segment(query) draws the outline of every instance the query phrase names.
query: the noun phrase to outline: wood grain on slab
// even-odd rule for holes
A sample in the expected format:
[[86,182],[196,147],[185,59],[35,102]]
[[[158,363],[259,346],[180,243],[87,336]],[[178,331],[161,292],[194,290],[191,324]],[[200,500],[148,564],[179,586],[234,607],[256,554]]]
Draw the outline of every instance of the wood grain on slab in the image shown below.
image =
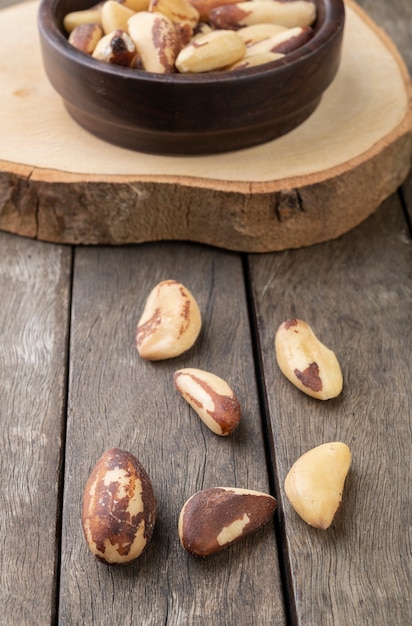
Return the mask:
[[60,486],[65,407],[65,358],[67,349],[70,284],[71,252],[69,248],[32,241],[1,233],[0,280],[1,305],[0,311],[0,454],[1,497],[0,516],[1,539],[0,544],[0,600],[1,606],[0,623],[4,626],[26,624],[42,626],[52,623],[54,616],[59,554],[58,533],[58,520],[60,508]]
[[4,113],[0,119],[0,133],[4,139],[0,148],[0,228],[39,239],[61,243],[114,244],[160,240],[192,240],[234,250],[259,252],[298,247],[335,238],[358,224],[374,211],[404,180],[410,167],[411,135],[410,80],[405,66],[392,42],[354,2],[348,0],[342,64],[335,80],[324,96],[318,109],[304,124],[286,136],[258,147],[227,154],[202,157],[165,157],[142,154],[114,147],[97,139],[79,127],[69,116],[44,75],[36,31],[37,2],[20,5],[1,12],[0,19],[4,33],[0,46],[10,49],[14,23],[18,22],[24,30],[24,44],[0,69],[0,102]]

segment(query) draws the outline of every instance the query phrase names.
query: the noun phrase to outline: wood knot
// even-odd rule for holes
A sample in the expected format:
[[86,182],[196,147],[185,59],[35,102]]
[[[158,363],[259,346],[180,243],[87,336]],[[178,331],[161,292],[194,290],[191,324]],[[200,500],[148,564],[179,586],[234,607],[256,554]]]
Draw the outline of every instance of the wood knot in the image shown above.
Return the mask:
[[275,210],[277,217],[280,222],[286,221],[303,212],[304,210],[301,196],[297,190],[294,189],[290,190],[282,190],[277,193],[275,199]]

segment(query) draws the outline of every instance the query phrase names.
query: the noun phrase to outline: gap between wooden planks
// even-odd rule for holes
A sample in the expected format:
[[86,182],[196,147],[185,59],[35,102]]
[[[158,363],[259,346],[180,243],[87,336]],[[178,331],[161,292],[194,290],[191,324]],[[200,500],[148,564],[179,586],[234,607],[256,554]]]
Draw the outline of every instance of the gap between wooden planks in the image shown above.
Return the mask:
[[410,168],[412,145],[411,84],[407,70],[393,42],[353,1],[346,0],[347,17],[341,67],[335,80],[310,119],[288,135],[258,147],[232,153],[193,158],[146,155],[112,146],[94,137],[78,126],[66,112],[60,98],[51,87],[43,71],[36,26],[37,1],[15,6],[0,13],[3,36],[0,49],[12,50],[13,25],[17,23],[24,29],[22,46],[0,69],[0,103],[3,113],[0,123],[0,229],[29,237],[58,243],[101,244],[121,244],[160,240],[190,240],[239,251],[262,252],[305,246],[338,237],[363,221],[404,181]]

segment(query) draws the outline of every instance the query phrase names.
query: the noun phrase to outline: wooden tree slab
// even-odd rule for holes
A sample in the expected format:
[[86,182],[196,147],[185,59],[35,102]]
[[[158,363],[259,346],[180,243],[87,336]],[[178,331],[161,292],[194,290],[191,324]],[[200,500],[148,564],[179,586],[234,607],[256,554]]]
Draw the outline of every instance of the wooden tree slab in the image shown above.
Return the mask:
[[[363,221],[404,181],[410,168],[412,147],[411,83],[407,70],[393,43],[353,1],[346,0],[347,17],[341,67],[335,80],[325,94],[319,107],[307,121],[288,135],[258,147],[231,153],[194,158],[147,155],[115,147],[96,138],[78,126],[66,112],[59,96],[53,91],[43,71],[36,26],[37,1],[5,9],[0,14],[2,64],[0,68],[0,229],[45,241],[88,244],[118,244],[160,240],[191,240],[240,251],[263,252],[304,246],[338,237]],[[19,26],[19,47],[15,43],[15,25]]]

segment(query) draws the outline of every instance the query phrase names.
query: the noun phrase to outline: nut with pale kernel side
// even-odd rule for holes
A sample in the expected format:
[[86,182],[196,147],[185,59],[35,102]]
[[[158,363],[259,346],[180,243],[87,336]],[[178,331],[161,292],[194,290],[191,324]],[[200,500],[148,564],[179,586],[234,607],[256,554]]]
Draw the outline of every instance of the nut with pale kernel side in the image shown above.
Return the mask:
[[195,411],[209,429],[217,435],[224,436],[232,434],[238,426],[241,418],[241,409],[239,401],[235,394],[226,381],[214,374],[200,369],[192,368],[184,368],[175,372],[174,381],[176,389]]
[[101,11],[102,5],[96,5],[94,8],[88,9],[80,11],[76,11],[66,14],[63,20],[63,26],[67,33],[71,33],[75,28],[81,24],[97,24],[102,27],[101,15]]
[[287,475],[284,484],[285,492],[293,508],[306,523],[316,528],[326,530],[331,525],[335,515],[341,504],[345,480],[351,464],[351,454],[348,446],[341,442],[332,442],[319,445],[302,455],[293,465]]
[[216,487],[197,492],[186,501],[180,513],[178,524],[178,531],[181,544],[186,551],[195,556],[206,557],[218,552],[249,535],[256,532],[270,520],[276,509],[277,503],[275,498],[268,494],[253,490],[229,487]]
[[176,357],[190,349],[196,341],[200,332],[202,323],[200,309],[194,297],[186,287],[175,280],[165,280],[156,285],[148,296],[142,315],[137,325],[136,338],[136,346],[141,358],[154,361],[172,358]]
[[287,27],[282,26],[277,24],[265,23],[257,24],[240,28],[237,32],[238,36],[243,40],[246,46],[250,46],[250,45],[268,38],[269,37],[276,34],[279,34],[288,30]]
[[87,24],[80,24],[73,29],[68,38],[68,42],[77,49],[89,55],[92,55],[98,43],[103,38],[103,31],[101,26],[98,24],[85,23]]
[[281,0],[259,1],[249,1],[240,2],[218,6],[212,9],[209,14],[209,22],[214,28],[223,29],[238,29],[245,26],[266,23],[272,23],[290,28],[297,26],[309,26],[314,23],[316,16],[316,5],[310,0],[301,0],[285,1]]
[[127,31],[128,27],[128,20],[136,13],[116,0],[105,0],[102,6],[101,13],[101,18],[103,30],[106,35],[116,30],[120,30]]
[[221,6],[225,4],[234,3],[238,0],[190,0],[191,4],[197,9],[199,13],[199,17],[200,21],[208,22],[210,11],[214,8]]
[[338,360],[334,352],[326,347],[316,336],[310,326],[304,321],[297,319],[290,319],[280,324],[275,337],[275,348],[277,361],[280,369],[289,381],[306,394],[314,398],[325,400],[337,397],[341,393],[343,386],[343,376]]
[[128,31],[135,45],[142,63],[143,69],[148,72],[167,74],[173,73],[176,70],[174,65],[178,46],[178,39],[174,23],[165,15],[159,13],[147,11],[140,11],[131,17],[128,22]]
[[208,72],[221,69],[239,61],[244,55],[246,51],[246,46],[235,31],[222,29],[209,32],[198,37],[180,50],[176,58],[175,64],[177,69],[180,73],[199,73]]
[[313,29],[310,27],[297,27],[288,29],[284,32],[276,33],[254,43],[249,44],[247,48],[246,56],[251,56],[257,54],[268,52],[278,53],[283,55],[291,52],[305,43],[313,36]]
[[247,54],[239,61],[226,69],[230,71],[237,69],[243,69],[251,67],[254,67],[278,60],[284,57],[284,55],[280,53],[268,52],[262,52],[254,54]]
[[174,24],[188,24],[192,29],[196,28],[199,21],[199,13],[189,0],[150,0],[149,11],[158,12],[168,17]]
[[138,558],[146,548],[152,536],[156,518],[156,502],[150,478],[141,463],[129,452],[117,448],[113,448],[106,451],[96,463],[86,483],[83,500],[82,513],[82,526],[89,549],[99,560],[109,565],[126,564]]
[[117,0],[121,4],[135,12],[145,11],[148,10],[150,0]]

